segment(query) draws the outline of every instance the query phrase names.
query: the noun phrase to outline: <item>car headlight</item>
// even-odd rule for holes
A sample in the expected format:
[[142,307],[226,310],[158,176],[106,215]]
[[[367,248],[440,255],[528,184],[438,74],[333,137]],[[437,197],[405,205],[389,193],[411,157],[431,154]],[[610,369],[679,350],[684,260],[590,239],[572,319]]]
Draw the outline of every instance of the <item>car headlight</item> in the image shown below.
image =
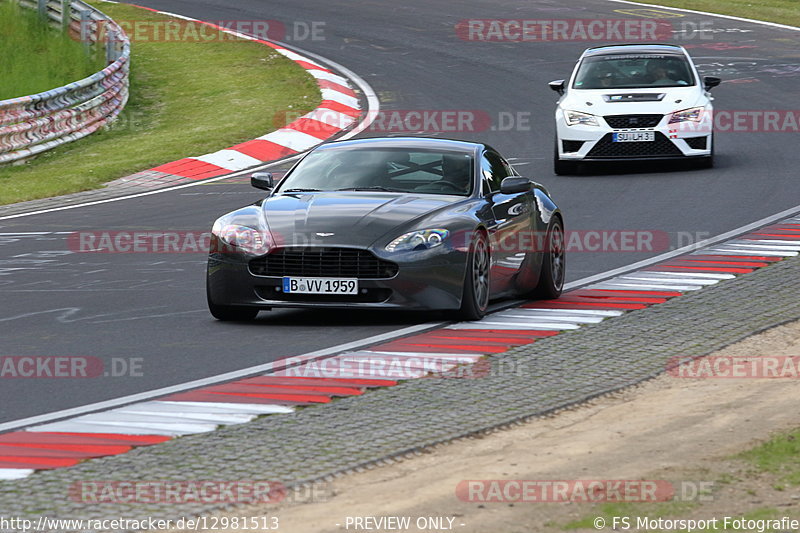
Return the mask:
[[678,111],[673,113],[672,114],[669,121],[670,124],[690,121],[693,122],[701,122],[705,108],[701,106]]
[[384,249],[390,252],[409,250],[424,250],[436,247],[442,244],[449,234],[449,231],[445,229],[430,229],[414,231],[404,234],[390,242]]
[[572,110],[565,110],[564,115],[567,125],[571,126],[575,125],[594,126],[599,126],[596,116],[591,114]]
[[271,240],[268,233],[264,231],[245,226],[233,224],[223,224],[217,220],[212,228],[212,232],[223,243],[237,249],[251,254],[260,255],[266,254],[271,249]]

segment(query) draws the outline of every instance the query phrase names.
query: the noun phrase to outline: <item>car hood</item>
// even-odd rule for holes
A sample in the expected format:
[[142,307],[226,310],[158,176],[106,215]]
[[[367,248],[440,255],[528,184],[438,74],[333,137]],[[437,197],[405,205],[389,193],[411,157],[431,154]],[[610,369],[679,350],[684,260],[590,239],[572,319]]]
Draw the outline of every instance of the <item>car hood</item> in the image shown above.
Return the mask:
[[[708,99],[702,90],[697,87],[672,87],[668,88],[575,90],[569,90],[559,104],[562,109],[568,109],[598,115],[643,114],[666,114],[689,108],[708,104]],[[660,100],[642,101],[606,101],[606,96],[619,95],[631,95],[635,98],[639,98],[645,95],[657,95],[665,94]]]
[[262,205],[263,212],[274,241],[280,246],[337,245],[368,246],[387,233],[403,231],[419,219],[431,214],[438,209],[453,205],[460,197],[441,195],[419,195],[372,192],[340,191],[334,192],[278,194],[266,199]]

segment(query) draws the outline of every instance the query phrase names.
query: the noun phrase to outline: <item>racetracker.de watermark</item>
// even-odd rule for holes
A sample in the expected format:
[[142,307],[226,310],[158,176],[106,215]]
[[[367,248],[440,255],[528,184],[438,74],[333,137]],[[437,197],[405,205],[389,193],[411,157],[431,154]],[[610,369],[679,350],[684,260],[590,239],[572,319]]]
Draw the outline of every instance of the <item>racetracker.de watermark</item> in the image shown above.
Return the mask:
[[90,40],[121,39],[117,31],[117,27],[125,32],[131,42],[209,43],[222,42],[232,42],[255,39],[259,40],[287,42],[320,41],[325,40],[325,21],[294,21],[286,22],[278,20],[233,20],[197,21],[178,19],[165,20],[115,19],[116,28],[110,21],[89,21],[80,23],[76,30],[69,33],[73,38],[85,42]]
[[155,480],[149,481],[85,480],[75,482],[68,488],[68,498],[72,501],[87,504],[141,504],[164,503],[177,505],[201,503],[206,504],[279,503],[311,503],[328,501],[331,493],[328,483],[314,483],[288,487],[283,482],[263,480],[240,481],[200,480]]
[[456,36],[465,41],[484,42],[609,42],[650,42],[670,40],[673,34],[673,27],[670,21],[654,19],[463,19],[455,25]]
[[712,501],[714,483],[706,481],[684,481],[677,483],[664,480],[624,480],[597,479],[593,480],[464,480],[457,484],[456,495],[461,501],[472,503],[633,503],[680,501]]
[[796,379],[800,378],[800,356],[710,356],[687,360],[683,358],[671,358],[667,365],[667,371],[670,376],[677,378],[704,379]]
[[108,360],[91,356],[0,356],[0,379],[51,379],[55,378],[70,379],[77,379],[107,377],[143,377],[143,357],[114,357]]

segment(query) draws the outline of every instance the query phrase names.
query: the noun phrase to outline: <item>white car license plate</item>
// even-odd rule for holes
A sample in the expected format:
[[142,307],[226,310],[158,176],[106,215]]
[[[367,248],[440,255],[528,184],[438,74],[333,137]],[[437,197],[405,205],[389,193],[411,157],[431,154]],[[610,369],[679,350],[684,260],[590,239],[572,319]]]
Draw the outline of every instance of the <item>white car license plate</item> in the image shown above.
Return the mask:
[[655,141],[655,132],[651,131],[641,131],[637,132],[617,132],[613,133],[613,142],[651,142]]
[[293,277],[283,277],[283,292],[288,293],[311,294],[342,294],[349,295],[358,294],[358,280],[353,278],[315,278]]

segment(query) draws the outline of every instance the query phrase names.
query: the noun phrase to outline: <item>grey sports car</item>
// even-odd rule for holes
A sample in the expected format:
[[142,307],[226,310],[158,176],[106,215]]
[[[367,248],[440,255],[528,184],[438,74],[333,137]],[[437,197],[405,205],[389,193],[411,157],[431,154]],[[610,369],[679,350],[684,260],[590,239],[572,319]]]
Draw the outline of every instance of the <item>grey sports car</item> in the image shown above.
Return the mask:
[[486,144],[431,138],[370,138],[323,144],[300,159],[277,184],[268,173],[253,174],[251,185],[270,192],[265,199],[220,217],[213,226],[207,276],[207,296],[210,313],[219,320],[248,320],[273,307],[454,310],[460,318],[474,320],[484,316],[491,299],[518,296],[554,299],[562,292],[565,270],[563,216],[544,188],[519,175],[499,153]]

